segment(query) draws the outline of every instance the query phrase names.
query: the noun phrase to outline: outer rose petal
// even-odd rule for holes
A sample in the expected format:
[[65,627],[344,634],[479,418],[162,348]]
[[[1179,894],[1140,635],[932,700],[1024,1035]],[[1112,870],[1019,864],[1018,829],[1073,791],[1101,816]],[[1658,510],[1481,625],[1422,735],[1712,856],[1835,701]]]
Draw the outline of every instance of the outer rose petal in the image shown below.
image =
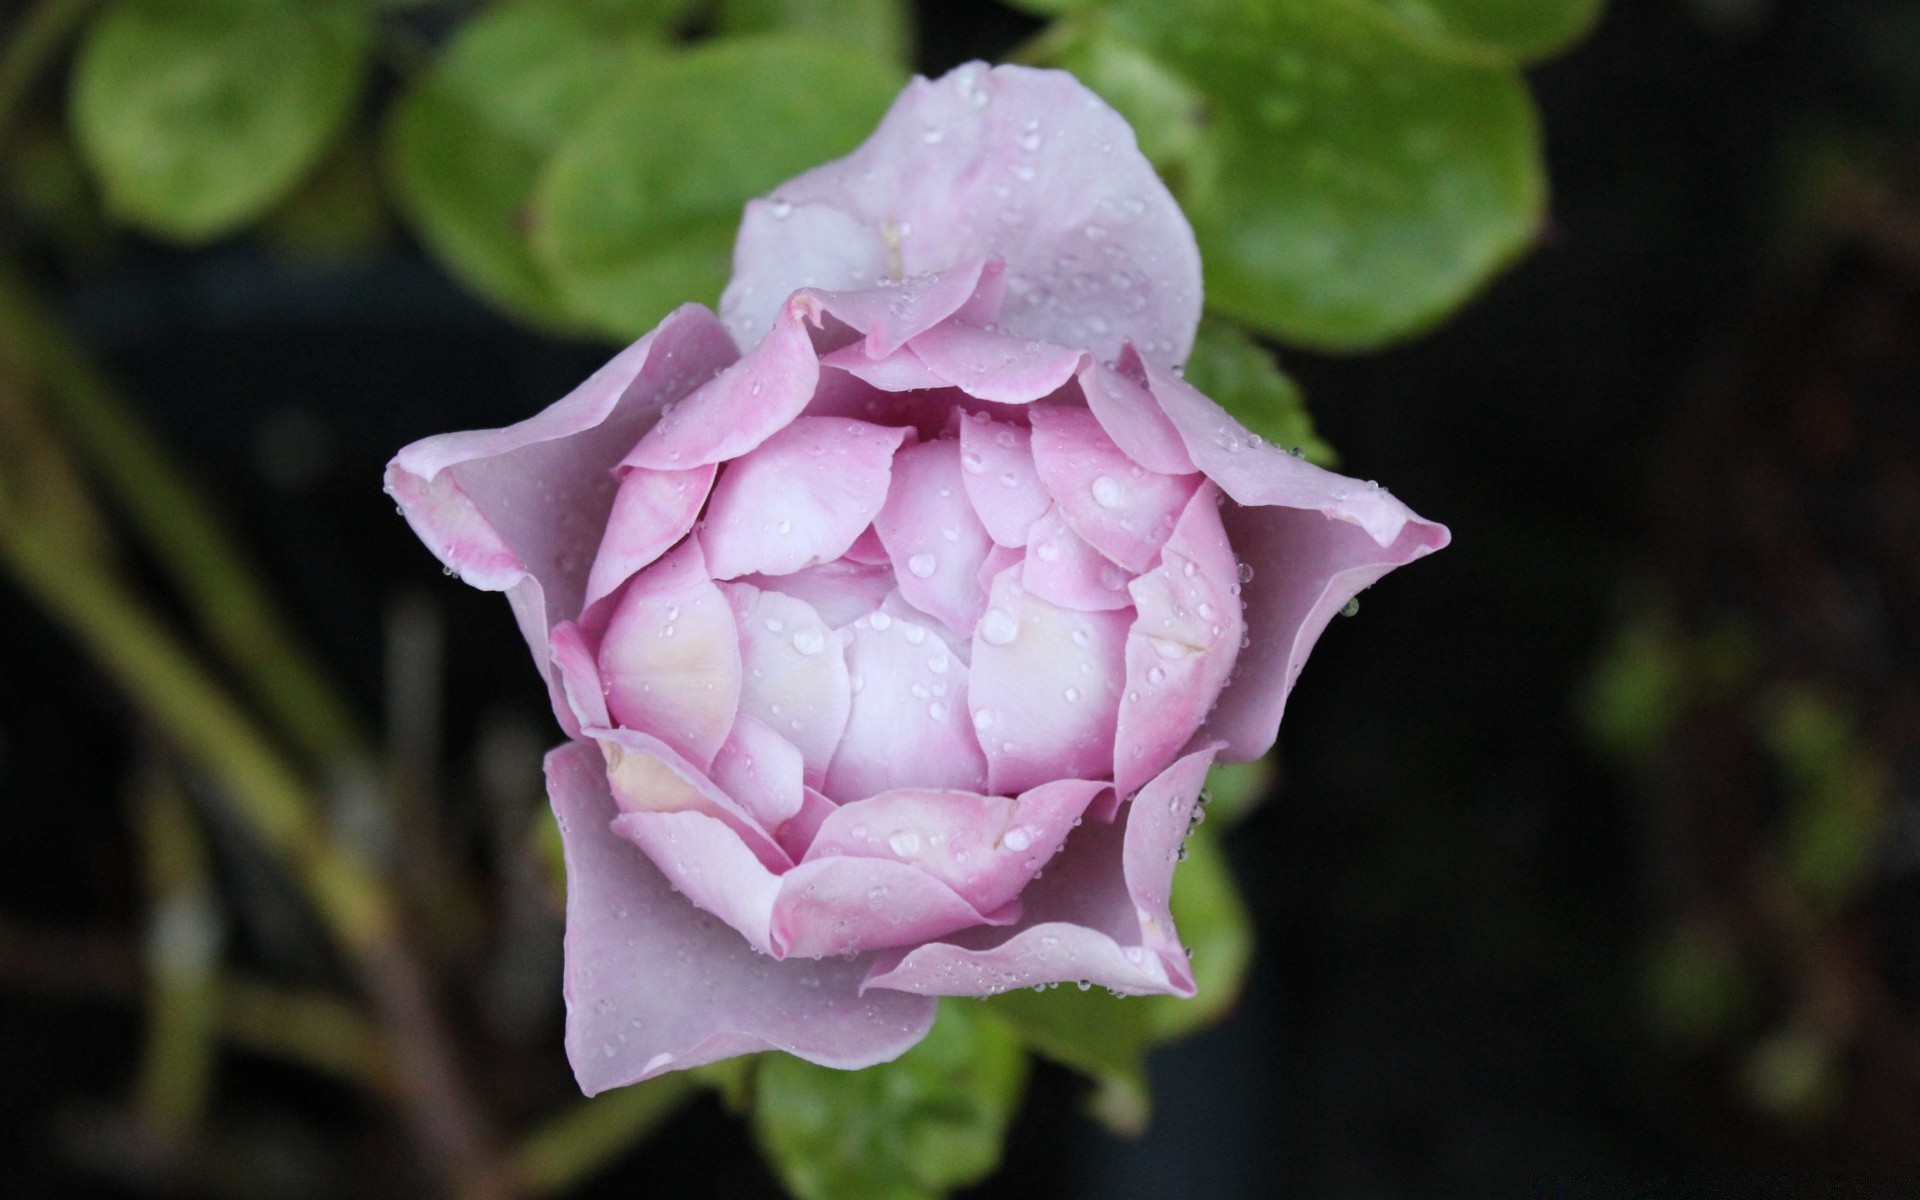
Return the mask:
[[851,696],[843,641],[809,604],[792,596],[739,583],[721,585],[737,620],[743,671],[739,707],[797,748],[804,761],[806,782],[819,785],[846,728]]
[[1089,981],[1126,994],[1155,993],[1192,996],[1195,986],[1167,905],[1178,850],[1216,747],[1210,746],[1175,762],[1125,806],[1125,823],[1088,822],[1074,831],[1064,850],[1023,894],[1026,913],[1011,930],[973,929],[940,941],[879,956],[864,986],[933,995],[991,995],[1014,988],[1077,980]]
[[846,158],[798,176],[747,209],[735,251],[734,276],[721,302],[728,328],[744,346],[764,337],[783,301],[799,286],[850,289],[948,268],[991,254],[1006,259],[1008,295],[995,321],[1015,336],[1089,348],[1110,362],[1129,338],[1162,364],[1181,363],[1190,348],[1200,309],[1200,263],[1190,226],[1137,147],[1127,123],[1066,72],[967,64],[935,82],[915,79],[868,141]]
[[997,544],[1007,547],[1025,546],[1031,526],[1053,503],[1037,472],[1031,452],[1031,431],[1023,426],[969,417],[960,423],[961,464],[966,493],[982,523]]
[[1216,491],[1210,483],[1194,495],[1163,551],[1161,565],[1129,585],[1139,615],[1128,633],[1126,648],[1126,698],[1120,708],[1114,774],[1117,793],[1124,797],[1159,772],[1188,742],[1212,708],[1235,663],[1245,625],[1236,593],[1237,564],[1220,518]]
[[1120,371],[1096,362],[1081,370],[1079,377],[1082,393],[1102,428],[1127,457],[1147,469],[1168,475],[1192,474],[1196,468],[1177,429],[1161,409],[1139,375],[1137,351],[1129,345],[1123,353]]
[[1195,476],[1168,476],[1148,471],[1125,455],[1087,409],[1035,404],[1031,409],[1033,424],[1033,452],[1036,468],[1068,526],[1107,557],[1137,573],[1148,569],[1200,480]]
[[625,468],[588,580],[584,605],[589,605],[606,596],[682,539],[691,529],[712,488],[716,467],[711,464],[691,470],[665,472],[639,468]]
[[681,470],[737,457],[756,447],[799,415],[814,394],[819,374],[818,358],[801,319],[802,306],[782,308],[782,315],[773,332],[738,361],[695,390],[661,418],[625,459],[626,465],[665,470]]
[[598,660],[610,712],[621,725],[656,735],[705,770],[730,732],[740,700],[742,673],[738,636],[726,599],[708,576],[697,541],[690,538],[628,585],[601,643]]
[[1059,849],[1073,825],[1096,795],[1111,788],[1104,781],[1056,780],[1027,791],[1017,799],[958,791],[900,788],[844,805],[827,817],[808,850],[807,861],[833,856],[889,859],[917,867],[945,883],[983,913],[995,910],[1015,900],[1033,877]]
[[840,558],[868,526],[887,498],[892,459],[907,431],[844,418],[800,417],[751,451],[726,465],[715,488],[700,538],[715,578],[728,579],[751,573],[780,575]]
[[1123,673],[1124,642],[1132,611],[1082,612],[1057,607],[1022,588],[1011,570],[995,580],[988,610],[974,636],[969,700],[973,725],[988,761],[990,789],[997,793],[1016,792],[1059,778],[1098,778],[1110,772]]
[[770,870],[784,871],[793,864],[767,826],[692,764],[660,740],[634,730],[589,728],[582,733],[599,744],[606,764],[606,774],[615,799],[623,812],[697,812],[707,815],[729,831],[729,836]]
[[566,705],[548,658],[548,630],[561,620],[577,617],[583,608],[589,573],[619,486],[610,471],[657,419],[663,405],[681,398],[738,356],[717,320],[698,305],[686,305],[669,315],[654,331],[622,351],[567,396],[526,421],[504,429],[445,434],[421,440],[400,451],[386,468],[386,490],[396,499],[414,530],[443,563],[474,587],[506,592],[563,724]]
[[852,637],[846,651],[848,669],[854,684],[852,711],[822,791],[843,804],[902,785],[980,791],[987,782],[986,762],[968,724],[968,667],[928,626],[877,611],[843,630]]
[[593,747],[573,742],[547,756],[547,781],[565,852],[568,883],[565,945],[566,1049],[578,1082],[588,1096],[669,1071],[767,1049],[780,1049],[828,1066],[852,1069],[890,1060],[915,1044],[931,1025],[936,1008],[931,1000],[883,992],[857,994],[870,959],[777,962],[754,952],[738,934],[674,893],[656,867],[607,827],[617,813]]
[[895,456],[892,487],[874,525],[890,557],[898,587],[909,604],[937,618],[962,637],[970,634],[983,606],[975,578],[993,543],[968,500],[962,476],[960,445],[955,439],[945,439],[907,447]]

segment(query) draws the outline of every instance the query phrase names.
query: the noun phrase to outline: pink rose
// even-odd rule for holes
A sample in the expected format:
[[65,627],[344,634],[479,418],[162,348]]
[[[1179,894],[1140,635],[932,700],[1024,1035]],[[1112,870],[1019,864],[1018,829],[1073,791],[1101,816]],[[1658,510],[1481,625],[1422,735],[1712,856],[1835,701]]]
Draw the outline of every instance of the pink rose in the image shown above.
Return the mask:
[[507,430],[447,434],[408,446],[389,465],[387,485],[426,544],[470,584],[507,593],[571,742],[548,756],[548,778],[568,857],[567,1051],[586,1092],[767,1047],[849,1069],[898,1056],[929,1028],[937,997],[1085,979],[1120,992],[1190,995],[1195,985],[1167,904],[1175,858],[1209,764],[1258,757],[1272,745],[1287,694],[1319,632],[1358,590],[1449,539],[1378,487],[1330,474],[1263,443],[1178,376],[1200,313],[1200,261],[1188,225],[1116,114],[1067,74],[978,64],[909,87],[865,146],[748,204],[720,317],[687,304],[549,409]]

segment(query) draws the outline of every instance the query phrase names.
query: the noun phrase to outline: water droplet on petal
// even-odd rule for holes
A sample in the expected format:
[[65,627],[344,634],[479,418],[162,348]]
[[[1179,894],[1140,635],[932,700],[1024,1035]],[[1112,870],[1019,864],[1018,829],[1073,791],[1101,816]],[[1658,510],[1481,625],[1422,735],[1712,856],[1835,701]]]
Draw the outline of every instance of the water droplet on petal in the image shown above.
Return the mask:
[[795,650],[804,656],[818,654],[824,647],[824,636],[818,628],[808,627],[796,631],[792,639]]
[[990,644],[1003,645],[1013,642],[1018,632],[1018,623],[1011,613],[999,608],[992,608],[983,616],[979,628],[981,637]]
[[923,579],[931,577],[937,569],[937,559],[933,554],[924,552],[910,557],[907,564],[909,572],[916,577]]
[[900,830],[890,835],[888,839],[889,848],[896,854],[902,857],[909,857],[917,853],[921,847],[921,840],[918,834],[911,830]]
[[1090,486],[1090,490],[1096,503],[1105,508],[1116,508],[1124,502],[1124,491],[1121,484],[1115,479],[1105,475],[1094,478]]
[[1004,847],[1011,851],[1018,852],[1023,851],[1030,847],[1033,841],[1033,835],[1031,831],[1023,827],[1016,826],[1005,831],[1001,840]]

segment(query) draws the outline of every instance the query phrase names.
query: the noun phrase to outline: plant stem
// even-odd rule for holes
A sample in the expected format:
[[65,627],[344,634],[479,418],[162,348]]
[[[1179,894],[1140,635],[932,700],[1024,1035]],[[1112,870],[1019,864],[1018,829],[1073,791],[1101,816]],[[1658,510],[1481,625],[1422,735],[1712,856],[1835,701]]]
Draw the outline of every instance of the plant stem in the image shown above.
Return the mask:
[[0,147],[4,145],[27,95],[93,4],[95,0],[39,0],[17,24],[0,55]]
[[209,504],[193,488],[109,382],[10,269],[0,266],[0,338],[18,366],[35,377],[54,415],[179,588],[202,628],[279,726],[318,767],[365,754],[366,742],[347,707],[297,640]]
[[557,1195],[569,1191],[612,1163],[616,1158],[665,1122],[700,1090],[701,1080],[687,1072],[675,1072],[646,1082],[600,1095],[548,1120],[522,1140],[511,1156],[526,1191],[537,1196]]

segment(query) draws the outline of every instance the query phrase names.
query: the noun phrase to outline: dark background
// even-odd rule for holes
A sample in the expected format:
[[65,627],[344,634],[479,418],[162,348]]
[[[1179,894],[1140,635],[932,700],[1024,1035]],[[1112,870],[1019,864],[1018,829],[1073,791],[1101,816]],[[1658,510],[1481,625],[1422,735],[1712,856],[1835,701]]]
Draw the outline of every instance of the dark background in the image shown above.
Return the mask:
[[[1795,202],[1795,147],[1867,137],[1897,182],[1920,105],[1920,14],[1893,0],[1618,0],[1591,41],[1534,72],[1554,186],[1551,225],[1537,250],[1444,328],[1405,347],[1349,360],[1282,353],[1349,474],[1377,479],[1455,534],[1449,550],[1392,577],[1322,641],[1281,732],[1283,786],[1228,842],[1262,942],[1249,995],[1229,1022],[1154,1059],[1156,1124],[1139,1143],[1113,1140],[1077,1112],[1083,1084],[1053,1067],[1038,1071],[1000,1174],[969,1195],[1131,1197],[1645,1194],[1693,1177],[1858,1180],[1898,1192],[1920,1141],[1911,1073],[1865,1090],[1850,1057],[1833,1107],[1789,1120],[1754,1106],[1740,1087],[1739,1040],[1707,1052],[1662,1041],[1647,1017],[1641,986],[1647,941],[1674,912],[1649,868],[1664,853],[1655,806],[1688,806],[1686,788],[1649,787],[1591,751],[1575,701],[1635,582],[1663,578],[1683,593],[1697,571],[1673,530],[1711,519],[1727,461],[1702,451],[1771,435],[1760,405],[1770,383],[1858,351],[1878,363],[1877,390],[1844,392],[1838,404],[1902,413],[1920,400],[1913,359],[1916,271],[1876,233]],[[249,241],[189,255],[135,244],[99,271],[58,282],[67,313],[235,521],[309,635],[369,712],[381,705],[382,620],[397,595],[425,596],[447,621],[448,779],[468,770],[477,728],[507,713],[546,732],[543,699],[502,602],[443,579],[378,488],[380,468],[396,447],[434,431],[509,423],[561,394],[605,354],[521,333],[464,296],[416,251],[398,241],[374,259],[295,262]],[[130,756],[123,705],[67,638],[10,587],[0,587],[0,914],[66,930],[137,928],[140,889],[118,796]],[[59,996],[17,980],[0,990],[0,1191],[13,1196],[126,1195],[89,1157],[89,1113],[123,1093],[140,1034],[132,1008]],[[704,1100],[587,1194],[776,1196],[736,1121]],[[348,1093],[237,1055],[222,1076],[222,1098],[294,1163],[366,1115]],[[1863,971],[1910,1040],[1916,891],[1910,869],[1889,865],[1855,907]],[[1032,26],[987,3],[922,3],[920,70],[1003,53]],[[1912,567],[1842,543],[1848,570],[1905,577]],[[1887,328],[1866,352],[1845,339],[1869,300]],[[1898,620],[1881,665],[1896,683],[1914,676]],[[1732,574],[1719,605],[1744,605],[1739,557],[1710,568]],[[1905,742],[1881,730],[1901,805]],[[1872,702],[1814,654],[1806,670]],[[1912,456],[1911,424],[1875,425]]]

